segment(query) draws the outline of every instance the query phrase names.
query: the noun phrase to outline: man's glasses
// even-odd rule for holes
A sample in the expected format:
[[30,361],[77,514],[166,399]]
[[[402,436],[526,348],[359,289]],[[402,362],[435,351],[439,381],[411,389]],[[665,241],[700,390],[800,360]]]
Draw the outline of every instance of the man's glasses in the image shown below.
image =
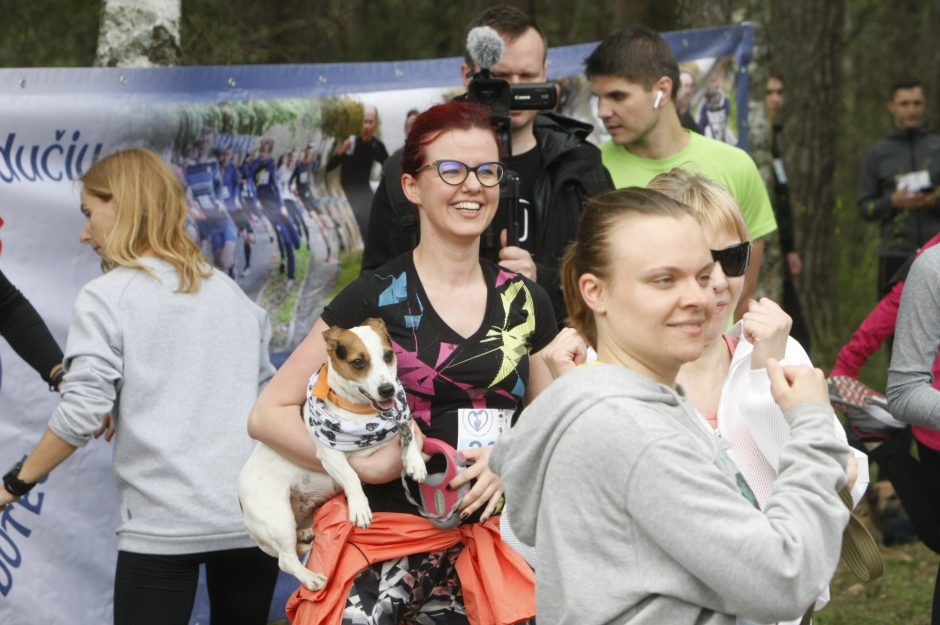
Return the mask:
[[746,241],[720,250],[711,250],[712,259],[719,263],[725,275],[729,277],[739,277],[745,275],[749,266],[750,254],[751,246],[750,242]]
[[462,185],[472,171],[475,174],[480,184],[485,187],[493,187],[498,185],[504,176],[504,166],[498,162],[485,162],[473,167],[456,160],[438,160],[419,168],[416,172],[430,168],[436,168],[438,175],[445,183],[455,186]]

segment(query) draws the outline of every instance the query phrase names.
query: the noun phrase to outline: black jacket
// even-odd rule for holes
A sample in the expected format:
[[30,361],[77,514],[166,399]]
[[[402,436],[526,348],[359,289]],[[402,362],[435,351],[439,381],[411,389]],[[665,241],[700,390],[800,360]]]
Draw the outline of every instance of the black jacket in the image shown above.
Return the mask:
[[0,335],[6,339],[15,352],[37,371],[47,383],[51,383],[50,373],[54,366],[62,362],[63,354],[46,325],[30,302],[9,281],[0,270]]
[[772,142],[771,151],[773,159],[773,166],[772,171],[773,177],[772,202],[778,227],[778,235],[783,255],[796,251],[792,210],[789,194],[789,182],[782,158],[782,150],[780,144],[780,138],[783,128],[782,123],[774,122],[772,126]]
[[[549,293],[559,324],[567,318],[559,278],[559,264],[565,248],[575,238],[581,210],[589,197],[614,189],[609,173],[603,165],[598,148],[586,139],[593,129],[591,125],[552,113],[542,113],[536,116],[533,131],[541,153],[543,165],[533,189],[533,205],[538,214],[537,230],[524,247],[531,253],[537,266],[537,282]],[[400,151],[392,155],[387,162],[371,208],[368,232],[362,263],[362,270],[376,269],[389,260],[413,248],[418,242],[417,209],[405,199],[398,181],[401,175]],[[387,183],[394,178],[395,185]]]
[[897,188],[897,176],[920,170],[928,170],[933,187],[940,186],[940,136],[923,127],[911,130],[892,129],[888,136],[875,144],[867,151],[859,177],[858,210],[863,219],[880,222],[881,230],[880,256],[906,257],[912,255],[919,247],[940,230],[940,203],[928,208],[912,210],[900,210],[891,205],[890,196]]

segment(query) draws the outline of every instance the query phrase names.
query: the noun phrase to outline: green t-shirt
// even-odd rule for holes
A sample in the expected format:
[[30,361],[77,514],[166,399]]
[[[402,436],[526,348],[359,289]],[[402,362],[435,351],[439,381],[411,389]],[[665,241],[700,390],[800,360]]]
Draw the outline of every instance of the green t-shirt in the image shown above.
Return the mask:
[[749,155],[737,147],[687,131],[690,139],[686,148],[669,158],[656,160],[635,156],[626,149],[609,141],[601,145],[602,160],[611,175],[616,189],[631,186],[645,186],[657,175],[677,167],[705,176],[725,186],[738,203],[752,239],[759,239],[775,231],[777,227],[771,203],[763,181],[755,164]]

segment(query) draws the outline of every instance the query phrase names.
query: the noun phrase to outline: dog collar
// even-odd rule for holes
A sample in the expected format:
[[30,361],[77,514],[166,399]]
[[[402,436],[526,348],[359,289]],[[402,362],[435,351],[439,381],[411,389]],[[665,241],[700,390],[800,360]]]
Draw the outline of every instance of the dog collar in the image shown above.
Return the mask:
[[379,444],[398,431],[404,442],[411,433],[411,414],[403,387],[398,382],[393,407],[387,411],[376,413],[372,411],[375,416],[364,420],[351,420],[330,412],[327,408],[327,401],[314,395],[313,391],[320,379],[318,374],[317,380],[311,379],[307,389],[308,399],[304,405],[303,415],[312,436],[321,443],[331,448],[343,451],[354,451],[371,447]]
[[317,380],[311,392],[311,395],[321,400],[327,400],[338,407],[353,413],[363,415],[367,415],[376,413],[376,408],[370,403],[359,404],[351,402],[340,397],[329,387],[328,378],[328,364],[325,363],[319,370]]

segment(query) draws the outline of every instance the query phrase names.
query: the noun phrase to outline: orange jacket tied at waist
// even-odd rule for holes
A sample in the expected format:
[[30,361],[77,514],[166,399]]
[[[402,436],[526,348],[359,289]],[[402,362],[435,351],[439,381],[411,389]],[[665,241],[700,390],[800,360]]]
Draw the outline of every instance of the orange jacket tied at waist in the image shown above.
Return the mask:
[[360,529],[349,523],[346,498],[339,494],[316,511],[314,521],[316,535],[307,568],[325,575],[328,583],[316,593],[301,586],[289,599],[285,609],[292,625],[340,625],[347,598],[355,578],[369,565],[419,553],[442,551],[458,543],[466,545],[455,561],[468,619],[472,625],[511,625],[535,616],[534,572],[517,553],[500,539],[498,517],[492,517],[485,523],[465,524],[452,529],[439,529],[423,518],[411,514],[376,512],[368,529]]

